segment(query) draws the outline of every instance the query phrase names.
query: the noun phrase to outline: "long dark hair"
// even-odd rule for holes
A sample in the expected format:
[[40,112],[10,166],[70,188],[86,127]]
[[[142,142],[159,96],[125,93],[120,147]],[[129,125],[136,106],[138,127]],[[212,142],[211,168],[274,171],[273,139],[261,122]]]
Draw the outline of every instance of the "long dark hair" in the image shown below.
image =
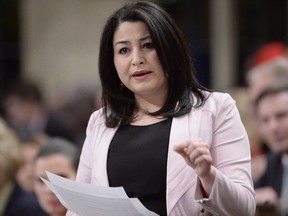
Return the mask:
[[[164,105],[160,110],[149,114],[157,116],[160,115],[164,117],[175,117],[183,115],[189,112],[193,106],[196,107],[202,106],[205,101],[205,96],[201,90],[208,90],[197,82],[195,75],[195,71],[189,53],[188,47],[181,32],[166,11],[157,5],[150,2],[142,2],[142,1],[127,4],[112,14],[105,25],[102,35],[99,54],[99,72],[102,85],[102,96],[104,108],[104,114],[107,127],[115,127],[121,124],[129,124],[133,119],[133,115],[136,105],[134,93],[127,89],[120,86],[121,82],[119,78],[114,64],[113,43],[113,36],[120,24],[126,21],[133,22],[140,21],[145,24],[151,36],[152,41],[163,69],[168,78],[168,95]],[[194,100],[191,96],[191,90],[194,95]]]

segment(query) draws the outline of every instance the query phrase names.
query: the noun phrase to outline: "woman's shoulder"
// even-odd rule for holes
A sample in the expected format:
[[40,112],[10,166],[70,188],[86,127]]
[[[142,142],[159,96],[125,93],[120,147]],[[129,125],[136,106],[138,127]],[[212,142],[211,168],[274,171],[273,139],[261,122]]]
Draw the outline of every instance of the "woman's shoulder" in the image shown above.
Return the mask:
[[88,125],[88,127],[96,127],[94,126],[105,124],[105,120],[104,115],[103,108],[101,108],[97,110],[92,113],[89,120]]
[[207,100],[209,101],[213,101],[215,103],[232,102],[232,103],[236,102],[234,100],[229,93],[223,92],[219,92],[216,91],[212,92],[205,92],[204,94],[208,95],[207,96]]
[[206,99],[203,105],[200,109],[202,109],[214,113],[224,109],[228,109],[234,106],[235,104],[235,100],[231,97],[229,93],[222,92],[218,92],[214,91],[215,92],[209,92],[205,91],[204,94]]

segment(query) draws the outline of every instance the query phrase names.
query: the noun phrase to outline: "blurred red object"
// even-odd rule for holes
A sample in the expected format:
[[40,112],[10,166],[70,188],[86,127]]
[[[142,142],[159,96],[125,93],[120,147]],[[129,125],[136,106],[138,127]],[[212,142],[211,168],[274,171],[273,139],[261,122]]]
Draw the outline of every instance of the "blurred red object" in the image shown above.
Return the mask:
[[272,42],[264,45],[252,56],[250,64],[251,67],[258,65],[271,60],[277,57],[284,56],[286,55],[286,49],[285,44],[284,44],[280,42]]

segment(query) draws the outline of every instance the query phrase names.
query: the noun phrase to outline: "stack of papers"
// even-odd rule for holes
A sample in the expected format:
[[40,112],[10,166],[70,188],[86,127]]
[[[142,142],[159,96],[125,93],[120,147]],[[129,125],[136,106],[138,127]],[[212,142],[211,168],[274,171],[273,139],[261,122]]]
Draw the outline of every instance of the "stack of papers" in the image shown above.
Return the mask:
[[97,215],[106,216],[157,216],[157,214],[145,208],[141,202],[136,198],[129,198],[125,192],[124,187],[105,187],[73,181],[62,177],[47,171],[48,180],[41,178],[46,185],[50,188],[64,206],[71,211],[79,215],[84,216],[93,216]]

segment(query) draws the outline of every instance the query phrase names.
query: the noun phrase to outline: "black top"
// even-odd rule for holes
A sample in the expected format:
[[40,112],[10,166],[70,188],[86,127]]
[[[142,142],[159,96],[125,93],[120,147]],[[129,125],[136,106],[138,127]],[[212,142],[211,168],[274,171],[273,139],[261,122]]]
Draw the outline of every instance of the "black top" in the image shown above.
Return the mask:
[[137,126],[129,125],[121,126],[117,131],[110,145],[107,162],[107,168],[109,183],[111,187],[122,186],[130,198],[135,197],[139,199],[146,208],[162,216],[167,215],[166,206],[166,187],[167,159],[169,140],[170,131],[172,119],[167,119],[157,123],[145,126]]

